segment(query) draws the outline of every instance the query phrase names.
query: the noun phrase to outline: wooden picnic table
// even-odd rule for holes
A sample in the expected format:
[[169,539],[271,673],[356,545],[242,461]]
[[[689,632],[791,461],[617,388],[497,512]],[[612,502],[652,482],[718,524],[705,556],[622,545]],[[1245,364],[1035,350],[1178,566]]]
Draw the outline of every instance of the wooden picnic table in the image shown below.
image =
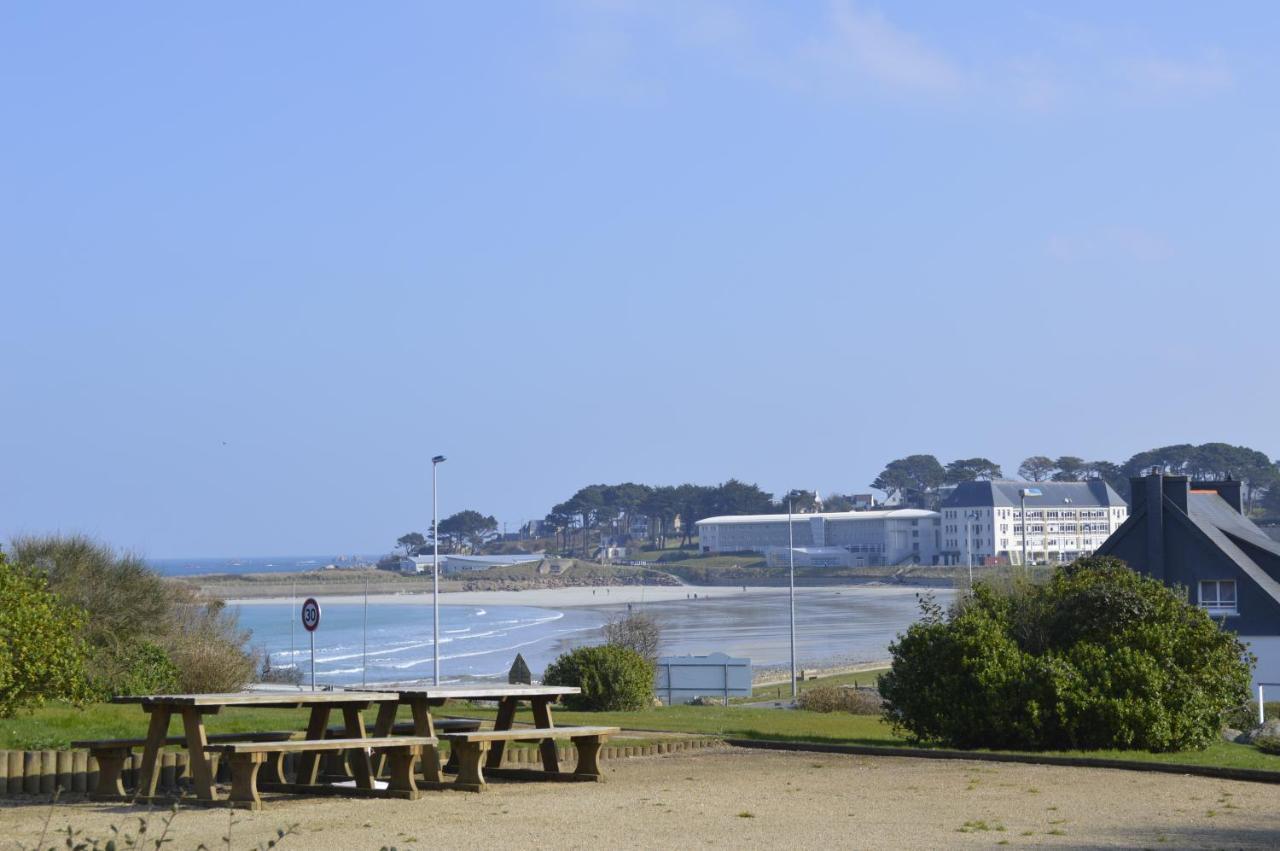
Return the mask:
[[[531,704],[536,729],[555,728],[550,705],[566,695],[580,694],[578,687],[533,685],[450,685],[446,686],[424,686],[398,690],[394,700],[381,702],[373,731],[373,737],[385,737],[391,733],[399,706],[406,705],[411,709],[415,736],[437,736],[431,710],[453,701],[498,701],[498,710],[493,729],[498,732],[512,729],[519,704],[526,702]],[[543,739],[539,746],[545,771],[559,771],[555,740]],[[433,783],[443,783],[437,750],[423,759],[424,780]],[[506,742],[499,740],[492,744],[487,756],[486,768],[499,769]]]
[[[324,739],[330,715],[335,708],[342,712],[345,739],[367,739],[361,711],[378,702],[381,707],[400,698],[395,692],[283,691],[211,694],[186,694],[114,697],[112,703],[139,704],[150,717],[138,784],[138,797],[150,798],[155,795],[159,774],[159,753],[167,738],[170,721],[176,715],[182,719],[194,793],[200,801],[216,801],[211,758],[206,750],[209,744],[203,716],[219,713],[222,709],[238,707],[291,709],[310,708],[305,738],[312,741]],[[304,751],[301,755],[298,772],[298,784],[314,785],[317,780],[320,753]],[[358,788],[374,789],[373,774],[367,752],[354,751],[353,767]]]

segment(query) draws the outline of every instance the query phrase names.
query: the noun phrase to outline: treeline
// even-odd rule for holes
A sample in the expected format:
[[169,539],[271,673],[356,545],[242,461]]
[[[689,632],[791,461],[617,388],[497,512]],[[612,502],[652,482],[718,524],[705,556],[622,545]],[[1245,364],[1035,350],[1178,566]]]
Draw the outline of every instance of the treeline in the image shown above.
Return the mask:
[[[1089,461],[1077,456],[1031,456],[1018,465],[1017,476],[1029,481],[1077,482],[1094,479],[1106,481],[1125,499],[1129,498],[1129,479],[1157,470],[1169,475],[1184,475],[1197,480],[1234,478],[1242,482],[1246,511],[1280,515],[1280,466],[1260,450],[1223,443],[1176,444],[1140,452],[1121,463],[1106,461]],[[889,462],[871,486],[908,505],[936,508],[940,488],[966,481],[1005,478],[998,464],[984,458],[959,459],[944,465],[933,455],[917,454]]]
[[[478,511],[467,509],[453,514],[439,521],[440,549],[448,553],[457,552],[465,546],[474,549],[494,539],[497,535],[498,522],[493,515],[485,515]],[[420,555],[432,550],[432,538],[417,531],[407,533],[398,538],[396,544],[407,555]]]

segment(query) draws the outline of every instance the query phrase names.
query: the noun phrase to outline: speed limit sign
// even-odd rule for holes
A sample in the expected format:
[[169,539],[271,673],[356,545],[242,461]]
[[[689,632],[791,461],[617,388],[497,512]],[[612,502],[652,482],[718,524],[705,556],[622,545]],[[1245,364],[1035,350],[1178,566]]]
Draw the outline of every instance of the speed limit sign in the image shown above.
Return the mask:
[[321,611],[320,606],[317,600],[313,598],[308,598],[303,603],[301,609],[301,619],[303,627],[309,632],[314,632],[317,628],[320,622],[321,616]]

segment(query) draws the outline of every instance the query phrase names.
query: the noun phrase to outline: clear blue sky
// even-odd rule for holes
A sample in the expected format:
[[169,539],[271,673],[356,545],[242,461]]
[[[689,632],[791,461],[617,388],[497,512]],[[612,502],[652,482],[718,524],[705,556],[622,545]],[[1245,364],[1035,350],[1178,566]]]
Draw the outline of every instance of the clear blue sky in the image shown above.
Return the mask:
[[590,482],[754,481],[767,489],[863,490],[887,460],[912,452],[993,457],[1010,472],[1030,453],[1117,460],[1165,442],[1225,440],[1280,455],[1275,384],[1280,117],[1274,3],[971,4],[563,2],[529,3],[8,4],[0,6],[0,399],[0,533],[82,531],[153,556],[373,551],[430,522],[429,456],[443,452],[441,513],[474,507],[516,526]]

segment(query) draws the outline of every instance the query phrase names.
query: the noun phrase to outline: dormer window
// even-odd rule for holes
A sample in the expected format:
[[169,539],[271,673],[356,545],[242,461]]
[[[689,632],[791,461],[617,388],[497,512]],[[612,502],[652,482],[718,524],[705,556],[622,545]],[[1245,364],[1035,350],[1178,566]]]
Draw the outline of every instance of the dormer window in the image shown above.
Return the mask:
[[1204,580],[1199,583],[1199,605],[1212,615],[1238,615],[1237,605],[1236,582],[1232,580]]

